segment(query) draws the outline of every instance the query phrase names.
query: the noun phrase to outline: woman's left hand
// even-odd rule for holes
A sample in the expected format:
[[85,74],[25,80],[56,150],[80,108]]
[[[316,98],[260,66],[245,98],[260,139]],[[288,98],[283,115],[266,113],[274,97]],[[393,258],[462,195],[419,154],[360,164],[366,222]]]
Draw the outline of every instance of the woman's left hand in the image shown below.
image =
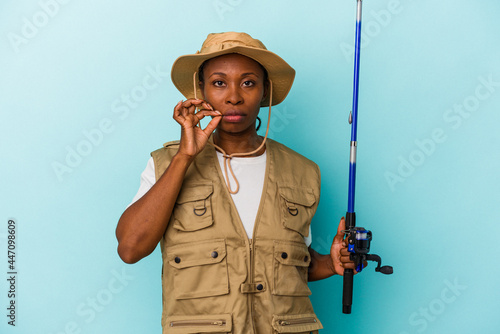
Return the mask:
[[344,272],[344,269],[353,269],[355,274],[356,274],[354,262],[350,260],[350,253],[347,248],[347,241],[348,240],[344,239],[345,235],[345,221],[344,217],[342,217],[338,226],[337,233],[333,240],[331,248],[330,255],[332,259],[335,274],[343,276]]

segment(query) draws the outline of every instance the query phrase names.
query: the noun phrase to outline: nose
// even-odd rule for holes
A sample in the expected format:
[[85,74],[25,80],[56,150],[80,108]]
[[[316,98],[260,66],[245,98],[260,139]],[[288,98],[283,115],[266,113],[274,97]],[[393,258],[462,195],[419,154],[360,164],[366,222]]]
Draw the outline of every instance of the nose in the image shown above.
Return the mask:
[[228,87],[226,99],[226,103],[234,105],[238,105],[243,103],[243,99],[242,94],[241,94],[239,85],[233,84]]

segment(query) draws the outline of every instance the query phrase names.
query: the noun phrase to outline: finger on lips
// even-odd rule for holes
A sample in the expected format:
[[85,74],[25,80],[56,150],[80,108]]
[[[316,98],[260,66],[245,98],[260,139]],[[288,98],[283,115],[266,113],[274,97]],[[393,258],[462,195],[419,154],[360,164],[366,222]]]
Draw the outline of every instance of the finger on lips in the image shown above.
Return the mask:
[[203,109],[194,115],[200,119],[200,120],[206,116],[210,115],[211,116],[222,116],[222,115],[219,111]]

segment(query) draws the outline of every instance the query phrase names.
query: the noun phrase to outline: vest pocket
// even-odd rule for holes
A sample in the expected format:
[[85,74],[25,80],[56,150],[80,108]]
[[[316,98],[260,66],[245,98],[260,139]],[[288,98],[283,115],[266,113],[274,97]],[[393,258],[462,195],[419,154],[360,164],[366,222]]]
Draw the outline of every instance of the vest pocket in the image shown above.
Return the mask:
[[170,266],[169,270],[174,270],[174,295],[176,299],[185,299],[223,295],[229,293],[228,274],[226,256],[226,247],[224,238],[206,241],[181,244],[166,248],[167,260]]
[[324,328],[315,314],[311,313],[312,314],[286,315],[273,315],[272,325],[275,333],[301,333],[305,334],[314,333],[318,333],[318,330]]
[[273,295],[298,296],[308,296],[312,294],[307,284],[308,280],[308,268],[311,260],[307,246],[304,244],[294,243],[283,241],[274,241],[274,285],[272,291]]
[[307,237],[309,233],[309,225],[314,213],[313,206],[316,202],[316,198],[312,189],[308,188],[281,186],[279,188],[279,192],[281,199],[281,212],[282,222],[285,227],[300,233],[302,236]]
[[213,220],[211,206],[211,196],[213,192],[213,188],[212,184],[189,184],[183,185],[182,189],[177,198],[173,213],[174,219],[173,227],[178,230],[183,231],[194,231],[202,229],[213,224]]
[[206,315],[184,316],[173,316],[167,317],[165,328],[167,333],[177,334],[196,333],[231,333],[232,329],[232,319],[230,314],[221,314],[219,315]]

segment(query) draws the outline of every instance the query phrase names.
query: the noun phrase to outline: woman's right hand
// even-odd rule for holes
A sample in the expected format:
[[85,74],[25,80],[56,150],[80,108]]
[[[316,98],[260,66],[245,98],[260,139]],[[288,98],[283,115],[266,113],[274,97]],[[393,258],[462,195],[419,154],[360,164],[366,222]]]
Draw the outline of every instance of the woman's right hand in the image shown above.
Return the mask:
[[[181,134],[180,147],[178,153],[184,155],[190,159],[194,159],[198,153],[200,153],[206,145],[211,134],[215,130],[221,119],[222,114],[218,111],[215,111],[209,103],[200,99],[187,99],[189,100],[179,102],[175,107],[173,117],[181,126]],[[214,116],[205,129],[201,129],[197,124],[206,116]],[[197,107],[203,108],[199,112],[195,113]]]

